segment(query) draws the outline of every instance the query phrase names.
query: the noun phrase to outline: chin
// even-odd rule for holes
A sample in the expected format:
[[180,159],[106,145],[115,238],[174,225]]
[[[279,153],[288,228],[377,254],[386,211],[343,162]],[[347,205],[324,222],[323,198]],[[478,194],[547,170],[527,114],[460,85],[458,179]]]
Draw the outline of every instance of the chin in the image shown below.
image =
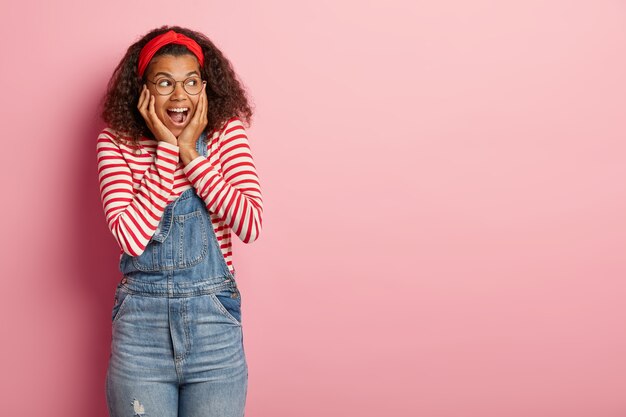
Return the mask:
[[168,127],[168,128],[176,138],[178,138],[184,129],[184,126],[183,128],[179,127]]

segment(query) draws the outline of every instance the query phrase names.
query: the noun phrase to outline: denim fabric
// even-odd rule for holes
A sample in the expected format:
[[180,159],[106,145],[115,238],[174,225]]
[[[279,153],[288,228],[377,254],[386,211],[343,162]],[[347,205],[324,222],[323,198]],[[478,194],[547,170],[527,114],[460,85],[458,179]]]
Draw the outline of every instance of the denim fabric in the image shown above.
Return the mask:
[[[110,417],[137,416],[170,417],[201,416],[240,417],[244,416],[248,379],[248,368],[244,350],[241,311],[241,296],[235,280],[235,274],[230,272],[219,247],[206,206],[192,187],[185,191],[174,201],[167,205],[157,230],[141,255],[134,257],[124,254],[120,260],[120,267],[123,277],[116,289],[111,318],[112,324],[111,354],[106,379],[106,396]],[[198,140],[198,153],[206,155],[205,135]]]

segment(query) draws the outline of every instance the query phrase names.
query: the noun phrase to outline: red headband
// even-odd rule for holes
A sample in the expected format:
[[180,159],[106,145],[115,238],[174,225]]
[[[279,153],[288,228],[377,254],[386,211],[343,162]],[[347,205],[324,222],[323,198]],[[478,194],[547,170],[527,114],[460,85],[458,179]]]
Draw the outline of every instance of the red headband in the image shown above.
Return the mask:
[[158,50],[162,47],[168,44],[178,44],[186,46],[188,50],[196,56],[199,62],[200,66],[203,66],[204,60],[202,49],[198,43],[192,39],[182,34],[170,30],[170,31],[157,36],[149,41],[142,49],[139,56],[138,72],[139,76],[143,76],[144,72],[150,61]]

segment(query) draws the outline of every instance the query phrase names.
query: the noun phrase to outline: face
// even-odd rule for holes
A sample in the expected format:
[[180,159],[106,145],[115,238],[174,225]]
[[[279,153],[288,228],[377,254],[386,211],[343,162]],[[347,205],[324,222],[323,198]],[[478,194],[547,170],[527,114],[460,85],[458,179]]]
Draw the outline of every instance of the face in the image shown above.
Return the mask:
[[[201,94],[193,95],[189,94],[184,90],[182,82],[177,82],[174,91],[168,95],[161,95],[157,93],[155,84],[151,82],[145,82],[150,92],[155,98],[155,102],[154,106],[156,115],[173,134],[178,137],[189,122],[195,110]],[[161,77],[166,76],[178,81],[183,81],[191,76],[201,76],[199,65],[196,57],[192,55],[173,56],[171,55],[161,55],[152,59],[145,73],[146,79],[155,82]]]

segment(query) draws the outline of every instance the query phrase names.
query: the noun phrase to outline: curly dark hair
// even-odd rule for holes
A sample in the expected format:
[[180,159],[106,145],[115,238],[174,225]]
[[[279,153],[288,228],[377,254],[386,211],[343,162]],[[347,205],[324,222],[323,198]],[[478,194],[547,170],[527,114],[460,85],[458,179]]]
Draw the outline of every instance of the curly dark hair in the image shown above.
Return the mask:
[[[106,93],[102,101],[102,118],[119,136],[115,139],[136,144],[141,136],[155,139],[137,108],[140,92],[145,79],[138,75],[138,64],[140,51],[151,39],[170,30],[183,34],[194,40],[201,46],[204,56],[204,65],[200,68],[202,79],[207,81],[206,93],[208,98],[207,123],[205,132],[211,132],[216,130],[233,117],[239,117],[249,127],[253,112],[248,101],[246,92],[230,62],[218,48],[202,33],[178,26],[162,26],[149,32],[129,47],[126,53],[114,71],[109,81]],[[194,56],[184,45],[168,44],[158,50],[154,56],[165,55],[181,56],[187,54]]]

